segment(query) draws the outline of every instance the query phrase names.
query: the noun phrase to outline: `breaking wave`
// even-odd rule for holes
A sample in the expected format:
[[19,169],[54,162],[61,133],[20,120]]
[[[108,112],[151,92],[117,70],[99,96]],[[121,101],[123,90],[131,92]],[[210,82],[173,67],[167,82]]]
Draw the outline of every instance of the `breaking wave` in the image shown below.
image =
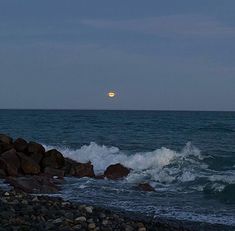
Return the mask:
[[[179,152],[163,147],[150,152],[142,152],[130,154],[123,151],[116,147],[108,147],[104,145],[99,145],[92,141],[89,145],[84,145],[79,149],[73,150],[69,148],[56,148],[63,153],[63,155],[79,162],[86,162],[91,161],[94,166],[94,170],[96,174],[102,173],[109,165],[119,163],[123,164],[123,165],[132,169],[131,173],[125,180],[131,183],[137,183],[143,181],[149,181],[152,186],[159,189],[159,186],[167,187],[173,185],[172,190],[184,190],[185,187],[189,187],[193,190],[203,191],[209,184],[212,190],[217,191],[221,191],[229,184],[234,184],[235,182],[234,172],[218,172],[209,168],[206,160],[209,156],[202,155],[201,151],[190,142],[186,143],[185,147]],[[54,147],[44,145],[47,150]]]

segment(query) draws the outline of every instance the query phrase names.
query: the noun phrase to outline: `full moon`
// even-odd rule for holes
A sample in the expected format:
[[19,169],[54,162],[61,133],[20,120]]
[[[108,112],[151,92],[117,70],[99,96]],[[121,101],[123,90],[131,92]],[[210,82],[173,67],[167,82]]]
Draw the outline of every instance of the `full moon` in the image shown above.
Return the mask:
[[113,98],[116,96],[116,93],[112,91],[111,91],[109,92],[108,93],[108,97]]

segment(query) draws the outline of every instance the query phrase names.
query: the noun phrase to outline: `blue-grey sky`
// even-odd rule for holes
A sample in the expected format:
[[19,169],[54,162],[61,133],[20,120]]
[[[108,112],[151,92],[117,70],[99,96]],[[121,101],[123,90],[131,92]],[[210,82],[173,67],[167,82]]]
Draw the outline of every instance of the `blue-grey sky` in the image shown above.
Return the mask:
[[[62,0],[0,0],[0,108],[7,108],[108,109],[200,110],[235,110],[235,0],[117,0]],[[106,94],[109,90],[114,90],[118,93],[115,99],[108,99]]]

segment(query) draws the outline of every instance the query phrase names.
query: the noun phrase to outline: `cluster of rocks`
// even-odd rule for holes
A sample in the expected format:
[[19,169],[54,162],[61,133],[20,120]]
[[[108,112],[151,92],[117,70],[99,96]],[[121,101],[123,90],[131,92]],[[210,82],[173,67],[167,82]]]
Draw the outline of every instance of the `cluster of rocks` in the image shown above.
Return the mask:
[[[18,188],[26,192],[33,193],[45,193],[56,192],[58,188],[53,177],[55,176],[61,179],[65,176],[82,177],[90,177],[98,179],[103,179],[105,178],[115,180],[121,179],[129,174],[131,170],[119,163],[109,166],[102,175],[96,176],[91,162],[85,163],[81,163],[64,157],[58,150],[54,149],[48,151],[40,144],[32,141],[28,142],[21,138],[14,140],[10,137],[0,133],[0,177],[7,178],[7,181],[16,188]],[[148,183],[140,183],[137,188],[146,191],[155,191]]]
[[219,225],[211,225],[200,223],[191,223],[187,224],[183,222],[148,218],[131,214],[125,214],[91,206],[65,201],[57,197],[37,196],[11,190],[12,191],[6,192],[0,191],[0,231],[29,231],[50,230],[67,231],[78,230],[83,231],[87,230],[92,231],[154,231],[220,231],[218,230],[231,231],[235,228],[231,227]]
[[0,216],[0,231],[11,230],[65,230],[101,230],[105,231],[118,230],[132,231],[134,230],[143,231],[150,230],[150,224],[145,224],[144,222],[132,220],[125,217],[109,211],[85,205],[73,204],[67,201],[64,201],[60,198],[44,196],[34,196],[22,193],[18,193],[14,190],[9,192],[0,192],[0,207],[1,211]]

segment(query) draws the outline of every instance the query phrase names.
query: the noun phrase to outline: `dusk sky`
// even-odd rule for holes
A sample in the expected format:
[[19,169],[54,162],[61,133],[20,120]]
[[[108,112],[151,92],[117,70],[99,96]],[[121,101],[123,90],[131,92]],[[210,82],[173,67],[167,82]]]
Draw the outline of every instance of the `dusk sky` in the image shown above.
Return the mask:
[[[152,0],[142,1],[136,0],[92,0],[72,0],[68,1],[52,0],[0,0],[0,108],[79,109],[128,109],[161,110],[235,110],[235,0],[230,0]],[[117,91],[117,96],[111,100],[106,94],[111,90]]]

